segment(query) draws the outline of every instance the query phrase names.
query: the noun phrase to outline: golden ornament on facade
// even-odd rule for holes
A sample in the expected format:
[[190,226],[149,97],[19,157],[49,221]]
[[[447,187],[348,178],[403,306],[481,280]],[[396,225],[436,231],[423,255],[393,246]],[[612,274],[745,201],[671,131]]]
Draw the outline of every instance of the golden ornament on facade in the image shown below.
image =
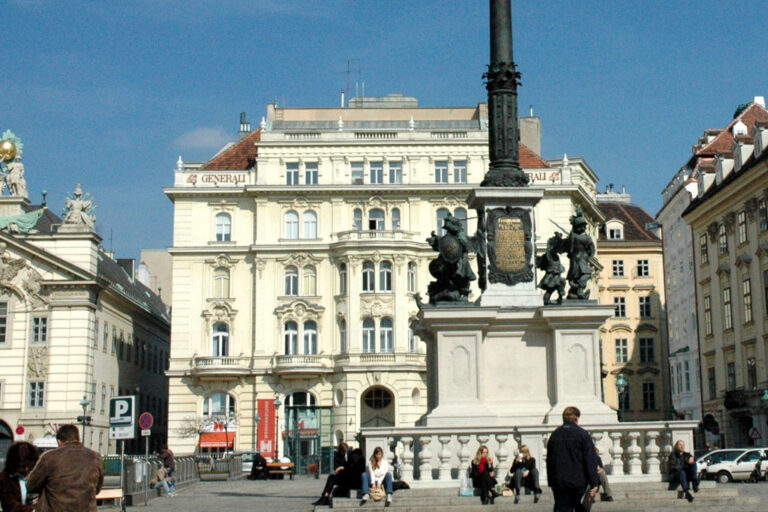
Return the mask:
[[14,159],[17,152],[16,145],[10,140],[7,139],[0,141],[0,161],[10,161]]

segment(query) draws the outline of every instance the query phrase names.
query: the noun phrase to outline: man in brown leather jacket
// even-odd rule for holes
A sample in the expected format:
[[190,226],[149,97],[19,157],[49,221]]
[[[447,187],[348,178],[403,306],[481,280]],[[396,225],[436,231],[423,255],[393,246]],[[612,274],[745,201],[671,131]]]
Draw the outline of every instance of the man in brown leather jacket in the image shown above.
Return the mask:
[[95,495],[102,489],[104,475],[103,463],[100,454],[83,446],[79,441],[79,433],[77,427],[71,424],[60,426],[56,436],[59,448],[43,454],[26,480],[27,491],[31,493],[41,493],[34,510],[38,512],[97,512]]

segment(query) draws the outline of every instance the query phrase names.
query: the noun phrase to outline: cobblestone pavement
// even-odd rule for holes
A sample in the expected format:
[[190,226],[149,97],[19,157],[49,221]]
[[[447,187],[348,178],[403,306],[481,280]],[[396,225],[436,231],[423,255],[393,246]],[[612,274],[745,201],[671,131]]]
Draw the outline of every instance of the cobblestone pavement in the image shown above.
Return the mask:
[[[253,481],[245,480],[214,482],[200,482],[179,488],[177,496],[172,498],[162,497],[152,499],[146,508],[155,511],[194,512],[261,511],[276,512],[303,512],[313,510],[312,503],[318,498],[326,478],[296,477],[292,480],[267,480]],[[144,508],[141,498],[136,505],[127,509],[139,512]]]

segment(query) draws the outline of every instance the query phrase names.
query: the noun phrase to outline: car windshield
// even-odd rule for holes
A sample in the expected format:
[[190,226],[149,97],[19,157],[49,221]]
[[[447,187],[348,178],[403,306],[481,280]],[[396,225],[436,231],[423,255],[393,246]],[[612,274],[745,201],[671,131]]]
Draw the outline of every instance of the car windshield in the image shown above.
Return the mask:
[[244,453],[241,455],[242,461],[243,462],[253,462],[254,454],[252,453]]
[[761,451],[757,450],[753,450],[748,452],[742,456],[739,460],[739,462],[754,462],[760,459],[761,459]]

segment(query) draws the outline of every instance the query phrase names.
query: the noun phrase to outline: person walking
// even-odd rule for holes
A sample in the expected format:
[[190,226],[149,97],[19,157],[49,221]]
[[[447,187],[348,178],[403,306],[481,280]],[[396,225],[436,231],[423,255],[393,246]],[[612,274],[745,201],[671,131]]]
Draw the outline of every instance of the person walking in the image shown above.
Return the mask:
[[482,505],[494,504],[495,498],[499,495],[494,488],[497,482],[494,469],[493,459],[486,445],[479,445],[475,458],[471,461],[470,474],[474,487],[480,489],[480,497]]
[[542,491],[539,486],[539,475],[536,463],[535,458],[531,456],[527,445],[521,445],[518,455],[516,456],[510,469],[510,484],[513,485],[515,494],[514,503],[517,504],[520,500],[520,489],[522,485],[534,492],[534,503],[538,502]]
[[692,486],[694,493],[698,492],[699,484],[698,479],[697,466],[693,455],[685,451],[685,444],[683,440],[678,440],[675,444],[672,452],[669,456],[668,461],[670,480],[671,485],[677,482],[681,485],[687,500],[691,503],[694,499],[689,490],[689,486]]
[[34,509],[30,502],[26,484],[26,477],[35,465],[39,457],[38,449],[33,444],[26,442],[12,443],[7,452],[5,466],[0,475],[0,509],[6,512],[33,512]]
[[598,462],[598,467],[597,469],[599,481],[603,489],[603,493],[601,493],[601,501],[612,502],[613,500],[612,494],[603,462],[601,458],[599,453],[599,449],[595,447],[596,454]]
[[547,472],[548,484],[552,489],[555,502],[553,512],[581,512],[585,509],[582,503],[582,499],[593,500],[598,489],[599,481],[597,472],[598,462],[593,441],[587,431],[578,426],[581,411],[576,407],[570,406],[565,408],[562,414],[563,424],[554,431],[547,442]]
[[371,458],[367,469],[362,475],[362,488],[363,496],[360,505],[364,505],[369,498],[369,492],[370,488],[379,489],[383,486],[386,491],[386,500],[385,507],[390,507],[392,500],[392,495],[393,491],[392,484],[392,473],[390,472],[388,463],[383,456],[383,451],[381,447],[376,447]]
[[100,454],[83,446],[80,442],[79,431],[75,425],[69,424],[59,427],[56,437],[59,447],[42,455],[26,480],[27,492],[41,494],[35,507],[36,512],[97,512],[95,495],[101,491],[104,478],[104,465]]

